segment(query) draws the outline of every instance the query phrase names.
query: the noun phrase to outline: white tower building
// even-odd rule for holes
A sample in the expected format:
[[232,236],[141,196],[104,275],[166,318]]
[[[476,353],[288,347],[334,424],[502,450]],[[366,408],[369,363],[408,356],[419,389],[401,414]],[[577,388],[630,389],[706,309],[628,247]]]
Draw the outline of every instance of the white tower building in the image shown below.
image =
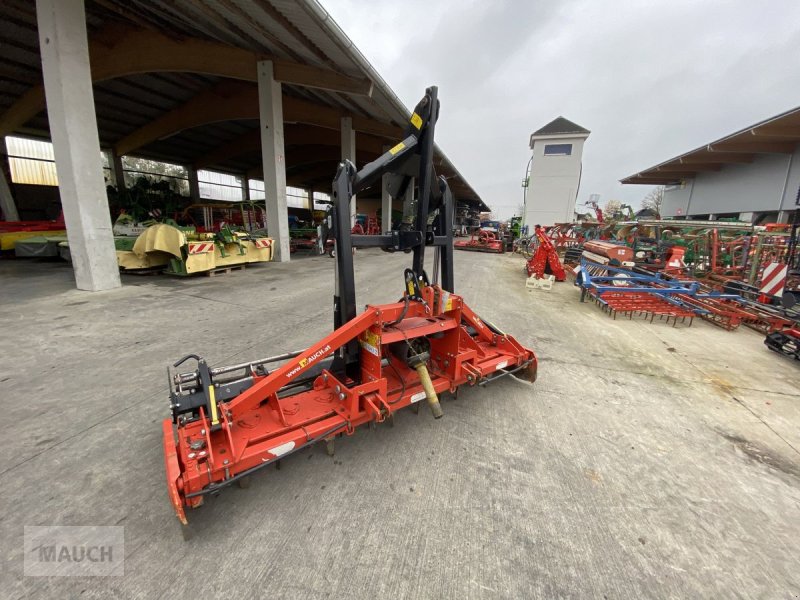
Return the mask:
[[527,190],[523,223],[531,233],[535,224],[544,226],[574,221],[575,207],[581,177],[583,148],[590,131],[562,117],[558,118],[531,134],[530,147],[532,151],[531,171]]

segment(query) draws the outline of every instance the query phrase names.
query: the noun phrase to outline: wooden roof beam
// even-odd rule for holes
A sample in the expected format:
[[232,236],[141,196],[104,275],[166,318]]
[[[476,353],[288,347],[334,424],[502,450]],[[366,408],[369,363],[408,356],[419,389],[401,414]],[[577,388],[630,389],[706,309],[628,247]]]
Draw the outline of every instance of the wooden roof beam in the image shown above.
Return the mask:
[[[127,27],[111,26],[94,36],[89,44],[92,81],[100,81],[137,74],[155,72],[189,72],[257,82],[257,61],[273,60],[275,79],[283,83],[341,93],[370,96],[373,88],[372,81],[347,76],[337,72],[259,54],[224,44],[194,38],[174,39],[154,31]],[[19,128],[45,109],[46,105],[43,85],[39,84],[26,92],[0,117],[0,135],[5,135]]]
[[691,156],[683,157],[679,159],[682,164],[689,165],[697,163],[705,164],[712,163],[726,164],[727,163],[751,163],[755,155],[747,153],[718,152],[720,153],[709,153],[696,156]]
[[800,140],[800,125],[795,126],[787,125],[763,125],[765,126],[756,127],[750,130],[751,135],[761,138],[761,137],[765,137],[777,139],[789,139]]
[[626,178],[621,180],[621,183],[626,184],[659,185],[667,185],[677,183],[684,179],[690,179],[694,177],[694,174],[672,173],[660,175],[653,173],[654,174],[639,175]]
[[[223,82],[215,87],[200,93],[182,105],[166,113],[125,137],[115,145],[115,152],[120,155],[129,153],[157,140],[168,138],[183,130],[211,123],[234,120],[259,120],[258,91],[255,85],[243,83]],[[302,123],[335,130],[340,130],[342,113],[335,109],[284,95],[283,100],[284,123]],[[399,140],[400,128],[359,116],[353,116],[353,127],[358,131]]]
[[707,146],[708,150],[712,152],[740,152],[758,154],[790,154],[794,152],[796,144],[791,142],[761,142],[755,141],[751,142],[731,141],[724,141]]
[[[202,169],[248,153],[261,151],[261,137],[259,129],[255,129],[233,139],[211,150],[194,161],[195,168]],[[299,124],[291,125],[284,126],[284,143],[287,151],[293,147],[316,146],[326,146],[340,148],[341,144],[341,138],[340,133],[331,129]],[[357,133],[356,140],[356,147],[359,152],[364,151],[372,153],[377,156],[381,153],[384,142],[374,137]]]
[[697,172],[701,172],[720,171],[722,168],[722,164],[716,163],[698,163],[700,162],[688,164],[681,163],[673,164],[669,164],[657,167],[655,171],[659,173],[664,172],[684,172],[688,171]]

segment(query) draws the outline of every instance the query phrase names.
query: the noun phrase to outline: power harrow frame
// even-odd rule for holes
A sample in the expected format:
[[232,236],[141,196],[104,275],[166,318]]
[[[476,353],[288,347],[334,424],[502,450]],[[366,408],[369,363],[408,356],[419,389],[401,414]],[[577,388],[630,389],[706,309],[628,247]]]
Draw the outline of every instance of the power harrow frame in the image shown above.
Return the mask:
[[[538,365],[535,353],[474,313],[453,290],[453,199],[444,177],[436,178],[432,162],[434,128],[439,109],[436,87],[431,87],[415,109],[403,141],[358,172],[349,160],[340,163],[335,179],[329,219],[336,245],[336,289],[334,297],[334,331],[305,350],[229,367],[212,368],[197,354],[182,358],[174,367],[190,360],[197,362],[194,371],[174,374],[168,369],[172,418],[163,420],[162,429],[169,497],[178,519],[187,526],[187,509],[199,507],[208,495],[234,483],[246,483],[250,475],[309,445],[326,440],[331,454],[334,437],[353,434],[357,426],[392,418],[397,411],[425,400],[436,419],[443,415],[437,394],[456,391],[462,385],[484,384],[514,372],[534,382]],[[390,195],[402,198],[413,176],[419,185],[415,226],[383,235],[361,236],[351,233],[349,207],[352,196],[378,181],[387,173]],[[413,252],[412,268],[404,270],[404,296],[396,303],[369,306],[357,317],[352,250],[354,246]],[[436,248],[435,273],[441,268],[441,284],[430,282],[422,267],[426,245]]]

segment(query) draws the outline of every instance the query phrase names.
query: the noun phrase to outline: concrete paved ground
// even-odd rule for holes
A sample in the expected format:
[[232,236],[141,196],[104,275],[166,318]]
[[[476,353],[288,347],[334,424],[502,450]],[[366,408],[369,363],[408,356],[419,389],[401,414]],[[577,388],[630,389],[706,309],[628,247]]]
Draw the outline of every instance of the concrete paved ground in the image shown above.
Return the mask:
[[[159,421],[168,414],[165,365],[186,353],[199,352],[216,365],[303,347],[331,329],[332,260],[322,257],[269,265],[211,279],[126,276],[122,290],[92,294],[73,291],[68,265],[0,260],[0,399],[2,403],[0,513],[0,596],[8,597],[438,598],[796,598],[800,591],[800,365],[768,352],[755,331],[726,332],[700,321],[689,328],[610,319],[594,305],[578,303],[578,291],[566,282],[547,292],[525,292],[521,257],[458,253],[457,289],[478,312],[534,348],[540,356],[540,380],[531,388],[509,379],[444,400],[445,417],[437,422],[425,411],[399,413],[395,428],[364,429],[338,443],[333,459],[320,446],[302,451],[255,479],[248,490],[231,488],[190,515],[198,532],[192,542],[183,543],[165,493]],[[104,578],[23,578],[22,573],[23,525],[123,525],[127,553],[124,576]],[[407,256],[368,251],[356,256],[360,303],[392,301],[399,297]]]

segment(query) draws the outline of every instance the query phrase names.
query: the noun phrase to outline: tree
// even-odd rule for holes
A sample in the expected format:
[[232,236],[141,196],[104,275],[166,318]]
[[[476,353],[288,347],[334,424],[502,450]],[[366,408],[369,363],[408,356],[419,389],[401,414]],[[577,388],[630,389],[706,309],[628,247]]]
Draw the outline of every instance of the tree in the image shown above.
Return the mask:
[[617,218],[621,212],[621,207],[622,203],[618,200],[612,200],[607,201],[603,208],[603,212],[605,216],[609,219],[613,219]]
[[641,203],[643,209],[648,209],[654,211],[659,218],[660,218],[664,197],[664,186],[657,186],[650,191],[644,198]]

